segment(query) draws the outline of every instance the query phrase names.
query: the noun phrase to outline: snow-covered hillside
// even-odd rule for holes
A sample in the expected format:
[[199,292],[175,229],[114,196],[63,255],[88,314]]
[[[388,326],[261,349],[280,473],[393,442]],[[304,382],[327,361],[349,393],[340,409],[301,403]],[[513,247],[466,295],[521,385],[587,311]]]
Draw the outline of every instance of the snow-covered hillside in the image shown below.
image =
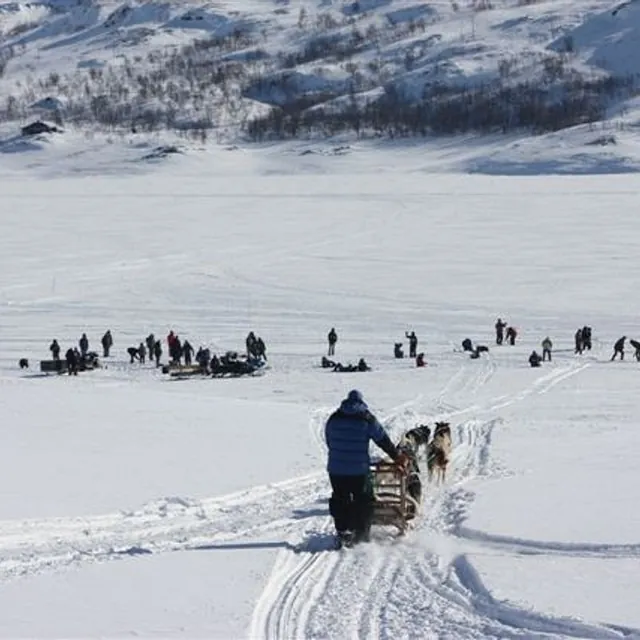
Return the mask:
[[[620,105],[636,92],[637,58],[635,54],[640,18],[640,3],[605,0],[457,0],[430,2],[411,0],[303,0],[202,2],[83,0],[47,1],[32,3],[6,2],[0,3],[0,119],[21,123],[36,115],[54,116],[66,122],[112,129],[171,129],[191,131],[202,138],[212,129],[218,137],[236,137],[240,131],[254,138],[369,133],[399,136],[476,131],[487,133],[514,129],[553,130],[580,123],[607,120],[611,106]],[[635,126],[635,112],[616,115],[616,123]]]

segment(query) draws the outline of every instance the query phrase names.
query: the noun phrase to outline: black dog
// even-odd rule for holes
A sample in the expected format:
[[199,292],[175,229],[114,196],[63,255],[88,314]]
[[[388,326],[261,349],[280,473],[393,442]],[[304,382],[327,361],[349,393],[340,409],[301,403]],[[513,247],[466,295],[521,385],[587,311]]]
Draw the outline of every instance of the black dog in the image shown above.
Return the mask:
[[404,437],[408,440],[413,444],[415,450],[422,446],[427,446],[431,433],[430,428],[426,425],[420,425],[412,429],[405,433]]
[[20,369],[26,369],[29,367],[29,363],[27,358],[21,358],[19,361],[19,365]]

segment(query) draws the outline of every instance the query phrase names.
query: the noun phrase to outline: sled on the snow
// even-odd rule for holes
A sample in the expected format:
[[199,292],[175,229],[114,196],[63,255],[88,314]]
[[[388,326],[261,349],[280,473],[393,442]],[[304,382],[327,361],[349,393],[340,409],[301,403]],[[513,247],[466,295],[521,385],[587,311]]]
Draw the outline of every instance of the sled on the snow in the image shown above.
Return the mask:
[[65,360],[40,360],[40,371],[44,373],[67,373],[67,364]]
[[[44,373],[55,373],[62,374],[68,372],[68,366],[66,360],[40,360],[40,371]],[[80,358],[78,362],[78,371],[80,372],[92,370],[100,367],[99,360],[97,354],[93,352],[89,352],[84,358]]]
[[411,520],[415,518],[418,511],[420,498],[415,484],[412,471],[400,467],[394,463],[386,461],[374,462],[370,467],[370,474],[372,486],[373,500],[372,525],[391,526],[396,527],[401,536],[405,533]]
[[162,373],[167,374],[171,377],[177,378],[199,376],[205,375],[206,371],[198,364],[187,365],[177,364],[170,364],[162,366]]

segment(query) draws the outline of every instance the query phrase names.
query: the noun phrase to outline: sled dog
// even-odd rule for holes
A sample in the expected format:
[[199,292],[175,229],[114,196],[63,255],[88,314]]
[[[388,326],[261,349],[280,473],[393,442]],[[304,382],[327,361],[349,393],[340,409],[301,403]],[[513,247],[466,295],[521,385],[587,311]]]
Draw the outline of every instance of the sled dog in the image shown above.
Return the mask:
[[427,448],[427,456],[428,478],[431,483],[434,475],[438,483],[444,482],[446,478],[446,471],[450,459],[452,446],[450,424],[445,422],[436,422],[433,437]]

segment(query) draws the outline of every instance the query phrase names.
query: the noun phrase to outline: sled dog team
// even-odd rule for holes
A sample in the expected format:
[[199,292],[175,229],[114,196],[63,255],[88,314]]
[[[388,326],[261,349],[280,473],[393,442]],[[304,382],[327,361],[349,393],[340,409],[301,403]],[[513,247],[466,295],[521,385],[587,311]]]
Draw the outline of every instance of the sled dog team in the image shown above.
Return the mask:
[[406,451],[407,446],[417,460],[420,456],[420,451],[423,450],[427,465],[429,483],[435,478],[437,483],[445,482],[447,467],[451,457],[452,445],[450,423],[441,421],[435,423],[433,438],[429,441],[431,430],[427,425],[422,425],[410,430],[403,435],[399,445]]
[[429,480],[444,481],[452,450],[451,429],[448,422],[436,422],[431,438],[431,429],[424,424],[406,432],[397,445],[393,443],[384,428],[370,410],[360,391],[353,389],[330,416],[325,425],[325,439],[328,451],[327,470],[332,490],[328,508],[334,521],[339,546],[368,541],[373,517],[373,505],[370,484],[370,467],[369,444],[371,440],[406,474],[417,469],[421,451],[426,459]]

